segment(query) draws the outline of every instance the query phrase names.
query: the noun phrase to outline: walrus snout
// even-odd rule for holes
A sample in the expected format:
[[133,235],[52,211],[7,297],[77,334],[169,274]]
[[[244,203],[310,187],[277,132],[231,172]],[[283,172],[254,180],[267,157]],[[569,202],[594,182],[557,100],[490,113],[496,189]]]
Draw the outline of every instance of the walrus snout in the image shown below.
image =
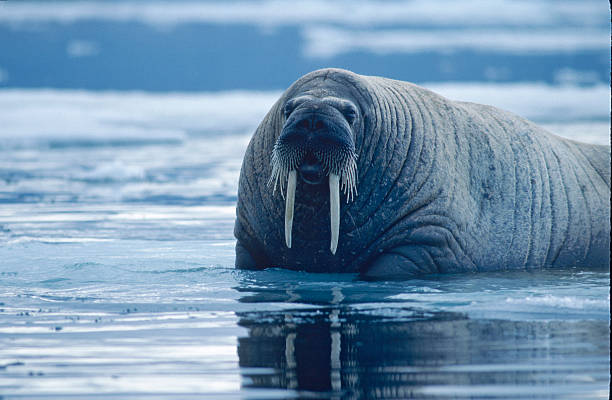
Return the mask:
[[[292,230],[298,172],[302,181],[311,185],[317,185],[327,181],[329,185],[330,225],[331,234],[330,243],[330,252],[335,255],[338,244],[340,220],[340,190],[344,191],[348,202],[353,200],[356,194],[357,172],[355,145],[353,139],[352,125],[357,117],[357,109],[351,102],[337,98],[327,97],[320,99],[309,96],[301,96],[288,101],[283,108],[285,122],[274,146],[271,157],[271,175],[267,185],[274,186],[273,194],[278,186],[285,199],[285,241],[288,248],[292,247]],[[284,193],[285,182],[287,189]]]
[[313,185],[317,185],[323,183],[326,176],[325,172],[322,165],[319,161],[312,153],[308,153],[298,168],[299,173],[301,178],[305,183]]

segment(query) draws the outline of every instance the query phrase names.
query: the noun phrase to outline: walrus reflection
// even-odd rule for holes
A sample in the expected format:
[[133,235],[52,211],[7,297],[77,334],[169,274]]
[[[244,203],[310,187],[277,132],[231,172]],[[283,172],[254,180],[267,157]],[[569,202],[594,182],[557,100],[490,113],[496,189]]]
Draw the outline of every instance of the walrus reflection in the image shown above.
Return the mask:
[[[512,398],[515,390],[531,390],[539,385],[553,392],[579,388],[567,384],[581,385],[580,379],[601,380],[602,387],[607,387],[607,358],[609,347],[603,349],[599,338],[609,335],[605,321],[583,321],[579,323],[530,321],[473,320],[459,314],[442,313],[434,314],[403,308],[362,309],[345,306],[330,306],[313,309],[299,309],[276,312],[241,313],[239,324],[248,330],[248,336],[238,339],[239,365],[244,368],[243,386],[251,388],[269,388],[292,389],[327,398],[445,398],[462,391],[461,398],[470,398],[484,387],[497,396],[505,393]],[[575,366],[560,365],[556,360],[568,358],[568,353],[574,354]],[[573,341],[581,344],[579,349],[567,346]]]

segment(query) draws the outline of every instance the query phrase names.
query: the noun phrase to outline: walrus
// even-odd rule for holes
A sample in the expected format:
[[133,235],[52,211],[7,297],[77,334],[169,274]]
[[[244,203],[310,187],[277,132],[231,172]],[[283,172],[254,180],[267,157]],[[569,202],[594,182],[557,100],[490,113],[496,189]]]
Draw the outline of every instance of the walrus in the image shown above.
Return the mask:
[[245,269],[278,267],[314,272],[351,272],[367,277],[395,277],[421,274],[554,267],[610,267],[610,146],[587,144],[561,138],[514,114],[491,106],[451,100],[411,83],[372,76],[364,76],[342,69],[320,69],[301,77],[286,90],[260,123],[246,150],[240,174],[234,233],[237,240],[235,267]]

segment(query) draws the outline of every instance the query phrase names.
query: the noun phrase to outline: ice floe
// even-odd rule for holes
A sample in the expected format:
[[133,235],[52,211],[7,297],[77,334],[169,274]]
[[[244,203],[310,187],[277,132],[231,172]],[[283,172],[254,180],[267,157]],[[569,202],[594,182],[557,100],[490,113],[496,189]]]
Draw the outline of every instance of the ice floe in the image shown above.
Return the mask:
[[181,1],[166,2],[158,1],[110,1],[10,2],[1,5],[0,22],[7,23],[57,22],[68,23],[84,20],[132,21],[158,25],[171,25],[191,23],[208,23],[274,25],[286,25],[324,23],[358,26],[374,26],[384,24],[401,24],[451,26],[543,26],[561,23],[568,26],[578,26],[607,25],[608,4],[601,1],[565,1],[561,3],[553,1],[501,0],[470,0],[458,2],[450,0],[376,1],[369,0],[353,1],[345,0],[332,2],[320,0],[287,2],[276,0],[259,1],[205,2]]
[[[263,117],[280,95],[280,91],[254,92],[162,93],[134,92],[106,92],[59,90],[28,90],[13,89],[0,91],[0,145],[4,146],[29,140],[49,140],[106,142],[111,141],[183,141],[187,136],[227,133],[251,134]],[[451,99],[493,105],[541,123],[547,123],[553,132],[578,140],[600,143],[609,143],[608,125],[610,88],[603,84],[587,86],[565,85],[550,85],[543,83],[483,83],[435,82],[422,85]],[[231,141],[226,144],[229,150],[233,145]]]

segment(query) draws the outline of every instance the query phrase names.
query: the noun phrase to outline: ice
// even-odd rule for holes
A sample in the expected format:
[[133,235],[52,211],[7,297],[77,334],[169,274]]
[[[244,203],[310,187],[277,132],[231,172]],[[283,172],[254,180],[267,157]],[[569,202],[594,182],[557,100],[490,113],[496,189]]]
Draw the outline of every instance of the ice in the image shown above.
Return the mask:
[[93,180],[105,180],[109,179],[114,180],[142,180],[145,176],[145,169],[140,165],[130,165],[120,160],[112,160],[114,161],[99,164],[94,167],[94,169],[86,171],[78,172],[74,175],[79,178]]
[[558,296],[550,294],[539,296],[527,296],[523,298],[514,298],[510,297],[506,299],[506,302],[510,304],[521,305],[531,307],[547,306],[550,307],[564,309],[598,311],[608,311],[610,306],[610,298],[599,299],[585,298],[574,296]]
[[83,40],[74,40],[69,42],[66,49],[67,54],[71,57],[76,57],[74,58],[82,57],[86,57],[98,55],[100,51],[99,46],[95,42]]
[[[30,140],[48,140],[52,139],[98,141],[102,142],[135,140],[140,141],[184,141],[188,136],[214,133],[251,134],[280,95],[279,91],[256,91],[191,93],[105,92],[61,90],[29,90],[12,89],[0,91],[0,139],[4,141],[1,145]],[[564,129],[557,133],[569,135],[574,139],[606,144],[609,136],[607,126],[610,92],[609,87],[602,84],[586,86],[566,85],[551,85],[543,83],[491,83],[437,82],[420,84],[438,93],[455,100],[476,102],[496,106],[537,122],[556,122],[581,123],[579,131]],[[231,151],[237,141],[215,137],[219,143],[214,155]],[[246,139],[238,139],[243,147]]]
[[[529,82],[521,83],[474,83],[454,82],[442,83],[422,83],[425,87],[453,100],[467,101],[490,105],[512,112],[536,122],[581,121],[590,121],[603,122],[608,120],[610,104],[610,88],[603,84],[585,86],[569,85],[553,85]],[[608,129],[604,132],[600,132],[602,138],[608,137]]]
[[89,399],[103,397],[141,399],[355,397],[501,397],[607,398],[609,389],[609,271],[566,269],[430,276],[401,281],[363,281],[355,274],[314,274],[276,268],[259,271],[236,270],[233,231],[239,171],[245,149],[254,130],[290,82],[311,69],[338,65],[357,71],[413,81],[452,99],[489,104],[517,113],[562,136],[592,143],[609,143],[609,8],[600,0],[334,1],[78,1],[0,1],[0,47],[0,84],[11,88],[0,90],[0,384],[3,398]]
[[157,25],[172,25],[194,23],[255,24],[265,26],[293,25],[298,24],[310,25],[319,23],[338,24],[353,26],[374,26],[382,24],[407,24],[420,25],[424,23],[441,26],[545,26],[559,24],[578,26],[607,25],[608,4],[601,1],[574,0],[561,3],[554,1],[502,0],[470,0],[458,2],[450,0],[429,1],[424,0],[379,2],[365,0],[357,3],[347,0],[331,2],[320,0],[291,2],[290,6],[285,2],[277,0],[251,2],[242,1],[222,2],[151,1],[147,2],[136,1],[114,2],[103,1],[39,2],[9,2],[0,6],[0,22],[10,24],[26,24],[36,22],[57,22],[66,23],[94,19],[127,22],[132,21]]
[[380,54],[393,54],[427,52],[440,52],[445,53],[463,51],[473,51],[506,54],[534,54],[598,50],[606,47],[609,41],[608,29],[604,27],[597,29],[542,29],[524,28],[518,31],[514,28],[477,29],[413,30],[361,30],[337,28],[328,26],[320,27],[305,27],[304,34],[306,41],[304,52],[306,56],[328,58],[359,51]]
[[[32,203],[44,202],[129,203],[180,204],[194,206],[209,202],[228,204],[235,201],[242,158],[250,137],[267,111],[280,95],[278,91],[256,92],[159,93],[143,92],[105,92],[58,90],[28,90],[13,89],[0,91],[0,145],[4,153],[0,166],[0,201]],[[575,140],[601,144],[609,143],[608,103],[609,89],[603,85],[579,86],[526,83],[500,84],[447,82],[422,85],[450,98],[491,104],[534,120],[550,131]]]
[[253,92],[187,93],[105,92],[66,90],[30,90],[10,89],[0,91],[0,138],[14,141],[50,138],[67,140],[110,141],[116,140],[121,141],[135,140],[142,141],[181,141],[187,133],[209,132],[241,132],[254,129],[279,95],[277,91],[265,92]]
[[554,81],[562,85],[582,85],[597,84],[599,81],[599,77],[595,71],[591,71],[577,70],[567,67],[563,67],[555,71],[554,77]]

